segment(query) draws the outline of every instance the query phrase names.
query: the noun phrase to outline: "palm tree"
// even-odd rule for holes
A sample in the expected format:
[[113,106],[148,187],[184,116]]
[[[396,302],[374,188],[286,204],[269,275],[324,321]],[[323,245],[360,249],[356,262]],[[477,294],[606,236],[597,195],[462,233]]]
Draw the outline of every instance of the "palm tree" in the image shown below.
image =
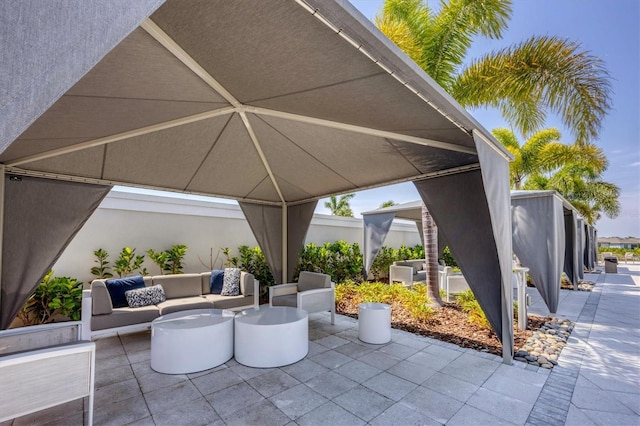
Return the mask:
[[383,202],[380,206],[380,208],[390,207],[395,205],[397,204],[393,201],[391,200]]
[[588,165],[580,164],[568,164],[549,176],[541,174],[534,174],[526,182],[524,188],[535,190],[556,190],[573,205],[591,226],[600,218],[602,213],[611,218],[617,217],[620,211],[619,196],[620,188],[613,184],[599,180],[600,174],[594,172],[593,168]]
[[427,296],[433,307],[439,307],[443,306],[443,302],[439,292],[438,277],[438,265],[437,261],[438,245],[438,240],[437,227],[429,211],[423,203],[422,206],[422,215],[423,235],[425,256],[426,268]]
[[[555,37],[536,36],[506,49],[490,53],[463,68],[464,60],[475,36],[501,38],[511,14],[511,0],[443,0],[437,13],[420,0],[386,0],[382,10],[376,18],[376,26],[396,44],[464,107],[490,106],[498,108],[509,123],[525,136],[542,127],[547,111],[558,114],[581,144],[597,136],[604,117],[610,108],[610,84],[608,74],[601,60],[581,50],[579,44]],[[425,248],[427,266],[437,268],[437,248],[431,253]],[[428,279],[427,283],[432,293],[437,292],[437,280]],[[423,229],[429,225],[423,222]]]
[[339,198],[335,196],[331,196],[329,201],[325,202],[324,204],[326,208],[330,209],[332,215],[338,216],[349,217],[353,217],[353,213],[349,204],[349,200],[356,196],[354,193],[351,193],[340,196]]
[[592,144],[572,145],[566,145],[560,142],[561,134],[559,130],[555,128],[544,129],[534,133],[524,144],[520,144],[514,132],[505,128],[497,128],[492,131],[493,136],[506,147],[514,155],[514,161],[510,163],[510,180],[512,189],[521,190],[530,176],[553,172],[568,165],[579,165],[585,167],[595,176],[599,176],[606,168],[608,164],[606,157],[602,149]]
[[584,143],[597,136],[605,116],[611,107],[609,75],[602,61],[582,50],[580,44],[560,38],[548,36],[534,36],[522,42],[474,60],[465,68],[464,61],[474,37],[481,36],[500,39],[511,15],[511,0],[453,0],[442,2],[440,10],[436,13],[420,0],[386,0],[381,13],[375,18],[377,26],[464,107],[497,107],[508,123],[525,136],[538,129],[544,124],[547,112],[558,114],[565,126],[570,129],[579,143]]
[[620,208],[618,198],[620,189],[615,185],[598,179],[606,169],[608,163],[602,149],[592,144],[572,145],[565,145],[559,142],[561,135],[558,129],[553,128],[537,131],[521,146],[513,131],[503,128],[492,130],[493,135],[513,154],[515,159],[510,165],[510,179],[512,189],[545,190],[556,190],[576,208],[589,224],[594,224],[600,217],[602,212],[612,219],[618,215]]

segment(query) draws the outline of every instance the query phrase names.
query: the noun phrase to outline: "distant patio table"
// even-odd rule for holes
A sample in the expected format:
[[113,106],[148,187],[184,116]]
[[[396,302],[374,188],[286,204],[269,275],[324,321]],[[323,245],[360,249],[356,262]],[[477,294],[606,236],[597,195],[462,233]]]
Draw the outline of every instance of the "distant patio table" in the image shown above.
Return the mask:
[[273,306],[264,305],[256,309],[248,309],[238,314],[235,318],[235,358],[238,363],[251,367],[266,368],[277,367],[294,363],[302,359],[307,355],[309,346],[308,333],[308,315],[306,311],[291,307]]
[[359,339],[365,343],[378,344],[388,343],[391,339],[391,305],[380,303],[360,303],[358,311],[358,325]]

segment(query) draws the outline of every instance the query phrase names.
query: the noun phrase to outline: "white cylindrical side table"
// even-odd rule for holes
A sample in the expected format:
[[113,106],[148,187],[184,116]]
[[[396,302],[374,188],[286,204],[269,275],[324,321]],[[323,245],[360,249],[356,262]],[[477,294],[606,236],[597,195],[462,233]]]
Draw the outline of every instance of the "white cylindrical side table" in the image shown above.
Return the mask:
[[167,374],[184,374],[207,370],[215,367],[224,363],[233,357],[234,321],[235,313],[229,310],[211,309],[196,309],[167,314],[153,320],[151,324],[151,368],[155,371]]
[[235,333],[234,350],[235,360],[242,365],[259,368],[272,368],[292,364],[301,360],[308,354],[309,346],[308,329],[308,313],[303,310],[291,307],[262,305],[256,309],[248,309],[238,314],[235,318]]
[[358,325],[359,339],[365,343],[379,344],[388,343],[391,339],[391,309],[390,305],[381,303],[363,303],[359,304],[358,317]]

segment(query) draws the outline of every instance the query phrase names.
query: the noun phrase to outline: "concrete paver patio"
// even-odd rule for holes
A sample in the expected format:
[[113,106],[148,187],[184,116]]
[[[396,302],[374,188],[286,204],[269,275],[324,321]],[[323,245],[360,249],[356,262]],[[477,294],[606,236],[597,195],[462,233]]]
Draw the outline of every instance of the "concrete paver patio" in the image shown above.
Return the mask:
[[[553,371],[518,363],[503,365],[502,358],[393,329],[391,343],[371,346],[358,340],[357,320],[338,315],[334,326],[330,325],[328,313],[310,315],[310,353],[300,362],[280,368],[259,369],[242,366],[233,359],[218,368],[188,375],[163,375],[150,369],[150,333],[146,332],[97,340],[95,412],[95,425],[365,425],[439,425],[523,425],[556,424],[579,425],[640,425],[640,265],[619,265],[618,274],[591,274],[585,277],[598,283],[592,292],[562,291],[558,316],[571,319],[577,324]],[[0,425],[82,425],[84,401],[80,400],[7,422]],[[534,289],[530,314],[547,315]]]

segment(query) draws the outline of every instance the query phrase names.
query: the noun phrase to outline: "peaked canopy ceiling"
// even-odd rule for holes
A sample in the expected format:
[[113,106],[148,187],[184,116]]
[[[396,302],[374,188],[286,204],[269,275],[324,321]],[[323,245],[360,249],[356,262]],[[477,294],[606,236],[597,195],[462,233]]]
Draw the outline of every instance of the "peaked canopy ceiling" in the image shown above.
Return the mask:
[[481,126],[396,48],[368,20],[346,2],[320,1],[167,1],[130,33],[41,115],[32,117],[19,137],[0,141],[0,160],[9,172],[101,183],[129,185],[205,194],[267,204],[296,204],[332,195],[479,167],[472,131],[479,131],[486,142],[508,156]]

